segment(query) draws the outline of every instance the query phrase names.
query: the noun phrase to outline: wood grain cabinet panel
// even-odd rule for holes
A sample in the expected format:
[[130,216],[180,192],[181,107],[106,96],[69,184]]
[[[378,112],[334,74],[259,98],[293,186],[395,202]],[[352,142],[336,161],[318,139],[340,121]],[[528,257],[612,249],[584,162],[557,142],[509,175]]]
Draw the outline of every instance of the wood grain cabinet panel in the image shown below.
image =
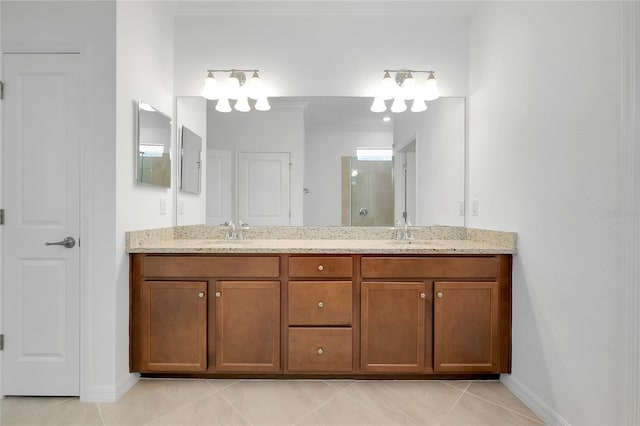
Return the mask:
[[385,256],[371,256],[363,257],[361,263],[361,273],[363,278],[402,279],[447,278],[471,278],[475,279],[484,278],[494,278],[498,276],[500,262],[498,256],[439,256],[427,257],[405,256],[401,257]]
[[307,326],[312,325],[323,325],[348,326],[352,324],[352,281],[290,281],[288,291],[288,303],[289,325]]
[[143,272],[145,276],[154,277],[168,277],[195,278],[210,277],[233,278],[277,278],[280,274],[280,256],[176,256],[150,255],[143,258]]
[[328,372],[345,373],[353,371],[352,339],[352,328],[321,328],[290,328],[288,332],[288,372]]
[[425,328],[426,324],[425,307],[427,301],[424,282],[363,282],[361,290],[361,370],[365,372],[422,372],[425,367]]
[[293,278],[351,278],[353,273],[353,261],[351,256],[293,256],[289,258],[289,276]]
[[497,282],[436,282],[434,286],[434,359],[436,372],[500,372],[499,351],[500,347],[499,324],[499,286]]
[[142,371],[157,372],[169,371],[192,372],[204,371],[207,367],[207,305],[206,300],[207,282],[157,281],[147,281],[142,283],[141,299],[142,311],[142,360],[141,367]]
[[269,372],[280,371],[280,281],[218,281],[216,285],[216,367],[217,371],[242,371]]

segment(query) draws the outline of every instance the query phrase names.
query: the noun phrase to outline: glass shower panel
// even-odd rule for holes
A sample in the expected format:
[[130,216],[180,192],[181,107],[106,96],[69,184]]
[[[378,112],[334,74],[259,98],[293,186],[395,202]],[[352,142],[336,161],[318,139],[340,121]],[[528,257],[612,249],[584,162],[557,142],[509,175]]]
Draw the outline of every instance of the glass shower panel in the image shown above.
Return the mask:
[[355,157],[349,157],[349,163],[349,194],[350,226],[389,226],[394,224],[394,196],[393,173],[393,161],[365,161],[359,160]]

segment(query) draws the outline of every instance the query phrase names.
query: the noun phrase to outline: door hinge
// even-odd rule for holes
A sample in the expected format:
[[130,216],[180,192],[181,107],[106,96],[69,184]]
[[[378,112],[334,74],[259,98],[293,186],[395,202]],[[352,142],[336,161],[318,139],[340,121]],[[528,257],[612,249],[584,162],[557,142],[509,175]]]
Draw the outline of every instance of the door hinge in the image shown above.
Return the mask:
[[0,350],[3,350],[4,348],[4,335],[2,335],[4,334],[0,335]]
[[0,225],[4,225],[4,209],[0,209]]
[[0,82],[0,100],[3,100],[4,98],[4,84],[1,80]]

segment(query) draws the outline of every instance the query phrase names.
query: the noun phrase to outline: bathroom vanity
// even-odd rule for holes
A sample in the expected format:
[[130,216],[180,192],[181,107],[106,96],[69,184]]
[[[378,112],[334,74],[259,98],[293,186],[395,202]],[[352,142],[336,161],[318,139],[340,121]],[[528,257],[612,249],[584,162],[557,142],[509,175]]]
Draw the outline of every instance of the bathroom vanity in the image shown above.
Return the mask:
[[511,372],[511,267],[515,246],[515,234],[496,233],[498,241],[481,241],[488,231],[470,231],[465,228],[430,228],[414,241],[395,241],[390,238],[353,239],[317,238],[265,238],[231,242],[220,238],[203,238],[202,230],[184,229],[148,239],[132,234],[128,248],[131,258],[130,347],[130,370],[147,374],[213,377],[471,377]]

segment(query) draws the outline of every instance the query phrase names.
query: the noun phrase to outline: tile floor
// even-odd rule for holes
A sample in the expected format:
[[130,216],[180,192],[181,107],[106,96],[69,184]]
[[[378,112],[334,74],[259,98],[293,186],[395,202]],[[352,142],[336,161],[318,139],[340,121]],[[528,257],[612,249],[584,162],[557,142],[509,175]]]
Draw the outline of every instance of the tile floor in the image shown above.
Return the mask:
[[76,398],[42,397],[8,397],[0,401],[0,425],[77,425],[81,426],[100,425],[323,425],[539,425],[543,422],[498,381],[363,381],[341,380],[236,380],[142,379],[116,403],[95,403],[81,402]]

